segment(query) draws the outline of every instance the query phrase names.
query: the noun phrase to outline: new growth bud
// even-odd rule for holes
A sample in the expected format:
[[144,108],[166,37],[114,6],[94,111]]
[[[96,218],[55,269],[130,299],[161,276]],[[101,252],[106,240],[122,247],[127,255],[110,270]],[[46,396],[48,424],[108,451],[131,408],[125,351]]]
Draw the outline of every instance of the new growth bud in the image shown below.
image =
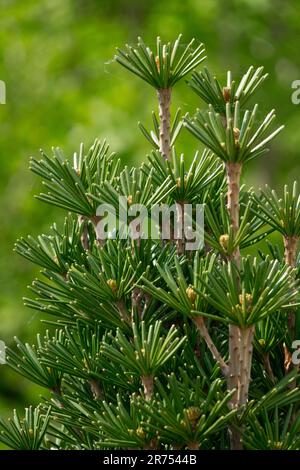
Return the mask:
[[220,244],[225,251],[227,251],[229,240],[229,236],[228,234],[224,234],[220,236],[219,241]]
[[197,295],[197,294],[192,286],[190,286],[186,289],[186,293],[189,300],[193,303],[195,302]]
[[231,88],[229,87],[223,87],[223,96],[226,103],[230,101],[231,93]]
[[195,425],[200,417],[201,413],[200,414],[200,410],[198,407],[192,406],[193,407],[189,407],[186,411],[187,417],[189,421],[190,421],[192,425]]
[[117,285],[116,280],[112,279],[109,279],[107,282],[108,285],[114,293],[117,291]]

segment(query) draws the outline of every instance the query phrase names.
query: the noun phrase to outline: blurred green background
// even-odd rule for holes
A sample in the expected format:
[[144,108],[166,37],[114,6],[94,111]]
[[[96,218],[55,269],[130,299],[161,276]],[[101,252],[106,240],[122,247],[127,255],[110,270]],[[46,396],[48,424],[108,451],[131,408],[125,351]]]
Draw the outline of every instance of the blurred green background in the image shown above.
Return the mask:
[[[263,159],[250,165],[244,181],[257,187],[264,181],[278,188],[285,182],[289,182],[298,177],[300,165],[300,107],[291,103],[291,83],[300,78],[300,0],[76,0],[0,0],[0,79],[7,83],[7,105],[0,105],[0,195],[1,199],[0,246],[0,338],[10,344],[14,335],[24,339],[32,338],[40,327],[39,314],[23,308],[22,296],[28,295],[26,287],[38,272],[34,267],[13,253],[14,242],[20,235],[45,233],[53,221],[63,219],[61,212],[36,201],[32,196],[40,190],[40,181],[28,171],[29,155],[38,156],[40,147],[49,153],[52,146],[61,146],[69,156],[78,148],[81,140],[89,146],[95,137],[107,138],[113,151],[118,151],[124,163],[132,163],[142,160],[150,149],[137,127],[137,121],[150,124],[152,109],[156,108],[155,92],[112,62],[115,47],[135,42],[138,35],[142,35],[147,44],[154,45],[156,36],[160,35],[164,41],[174,40],[181,31],[187,43],[192,37],[206,44],[208,57],[206,65],[221,78],[225,78],[228,67],[239,76],[251,65],[264,65],[270,76],[262,91],[257,95],[263,114],[275,106],[279,122],[286,124],[286,129],[275,141],[269,154]],[[0,369],[0,416],[6,415],[11,408],[36,402],[43,391],[21,379],[2,365]],[[184,113],[203,105],[185,84],[181,82],[174,92],[174,107],[180,106]],[[184,130],[178,147],[190,157],[197,147],[197,143]]]

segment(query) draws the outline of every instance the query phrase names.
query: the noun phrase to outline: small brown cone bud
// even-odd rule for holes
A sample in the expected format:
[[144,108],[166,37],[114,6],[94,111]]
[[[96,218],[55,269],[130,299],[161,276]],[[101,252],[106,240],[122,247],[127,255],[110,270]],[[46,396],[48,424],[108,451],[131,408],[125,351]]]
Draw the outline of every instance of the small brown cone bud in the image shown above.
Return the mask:
[[134,196],[130,195],[127,197],[127,201],[129,206],[132,205],[133,201],[133,197]]
[[108,285],[114,293],[115,292],[117,291],[117,285],[116,280],[112,279],[109,279],[107,282]]
[[197,295],[197,294],[192,286],[189,286],[186,290],[186,292],[187,296],[192,303],[194,303],[196,299]]
[[225,251],[227,250],[229,241],[229,236],[228,234],[224,234],[220,236],[219,241],[220,244]]
[[225,102],[229,102],[230,101],[231,93],[231,88],[229,87],[224,87],[223,90],[223,95]]
[[200,414],[200,410],[198,407],[192,406],[193,407],[189,407],[186,412],[187,413],[187,417],[190,422],[191,422],[194,426],[200,417],[201,413]]
[[136,434],[139,438],[144,439],[146,436],[146,434],[143,428],[142,427],[138,427],[136,430]]

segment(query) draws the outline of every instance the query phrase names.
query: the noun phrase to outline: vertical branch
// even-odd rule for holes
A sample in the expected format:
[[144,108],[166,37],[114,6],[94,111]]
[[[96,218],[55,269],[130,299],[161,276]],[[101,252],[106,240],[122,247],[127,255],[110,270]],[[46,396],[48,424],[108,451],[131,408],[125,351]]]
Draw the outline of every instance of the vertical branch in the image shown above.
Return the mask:
[[96,214],[91,220],[93,224],[96,236],[97,243],[101,246],[104,246],[105,242],[105,238],[103,233],[98,225],[101,220],[101,216],[97,216]]
[[255,326],[251,326],[248,328],[240,330],[241,346],[242,353],[241,356],[241,368],[240,375],[241,373],[240,382],[240,389],[239,404],[242,405],[246,404],[248,399],[249,386],[250,382],[251,370],[253,350],[253,341]]
[[170,115],[171,93],[171,88],[162,88],[157,90],[158,99],[159,105],[159,117],[160,121],[159,132],[159,149],[162,155],[166,160],[170,160],[170,149],[171,145],[170,128]]
[[297,251],[297,247],[299,238],[296,236],[285,236],[284,239],[284,252],[285,260],[286,264],[292,267],[295,267],[296,265]]
[[78,215],[78,223],[83,226],[81,238],[81,243],[84,250],[88,251],[89,249],[89,243],[88,230],[85,221],[85,217],[80,215]]
[[[229,327],[229,368],[230,370],[227,382],[229,391],[235,389],[234,394],[229,405],[233,408],[238,406],[239,402],[240,373],[241,361],[241,332],[238,326],[231,324]],[[227,195],[227,208],[229,215],[231,224],[235,235],[237,234],[239,227],[239,198],[240,186],[241,164],[237,163],[227,162],[226,165],[228,190]],[[237,247],[231,257],[239,268],[240,265],[240,251]]]
[[[228,162],[227,164],[226,162],[227,180],[228,189],[227,196],[227,207],[230,219],[233,229],[235,236],[239,228],[239,201],[240,185],[240,181],[241,171],[242,167],[240,163],[234,163]],[[239,268],[240,262],[240,252],[238,246],[232,256],[232,257]]]
[[[295,267],[296,265],[297,251],[297,247],[299,238],[296,236],[284,236],[284,252],[285,262],[288,266]],[[290,310],[288,314],[288,329],[292,340],[295,339],[295,314],[294,310]]]
[[[253,350],[253,344],[254,328],[253,326],[243,329],[236,325],[231,324],[229,327],[229,373],[227,381],[228,389],[234,391],[230,404],[230,408],[238,408],[247,403],[251,373],[251,369]],[[242,167],[240,163],[227,162],[226,165],[228,190],[227,195],[227,208],[235,237],[239,228],[239,213],[240,207],[239,203],[240,183],[240,179]],[[242,436],[242,430],[231,427],[230,434],[231,450],[239,450],[243,449]],[[235,263],[238,268],[240,267],[240,251],[238,246],[230,257]]]

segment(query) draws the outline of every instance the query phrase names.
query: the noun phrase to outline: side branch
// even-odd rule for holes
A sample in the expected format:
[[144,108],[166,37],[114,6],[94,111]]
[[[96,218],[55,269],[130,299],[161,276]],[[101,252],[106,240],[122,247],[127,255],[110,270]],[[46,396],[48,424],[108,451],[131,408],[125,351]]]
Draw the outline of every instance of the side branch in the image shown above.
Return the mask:
[[218,363],[223,374],[225,378],[228,376],[229,370],[228,366],[221,355],[213,341],[208,331],[204,321],[203,317],[199,316],[200,317],[195,317],[193,320],[200,334],[205,341],[207,346],[211,352],[213,357],[217,362]]

